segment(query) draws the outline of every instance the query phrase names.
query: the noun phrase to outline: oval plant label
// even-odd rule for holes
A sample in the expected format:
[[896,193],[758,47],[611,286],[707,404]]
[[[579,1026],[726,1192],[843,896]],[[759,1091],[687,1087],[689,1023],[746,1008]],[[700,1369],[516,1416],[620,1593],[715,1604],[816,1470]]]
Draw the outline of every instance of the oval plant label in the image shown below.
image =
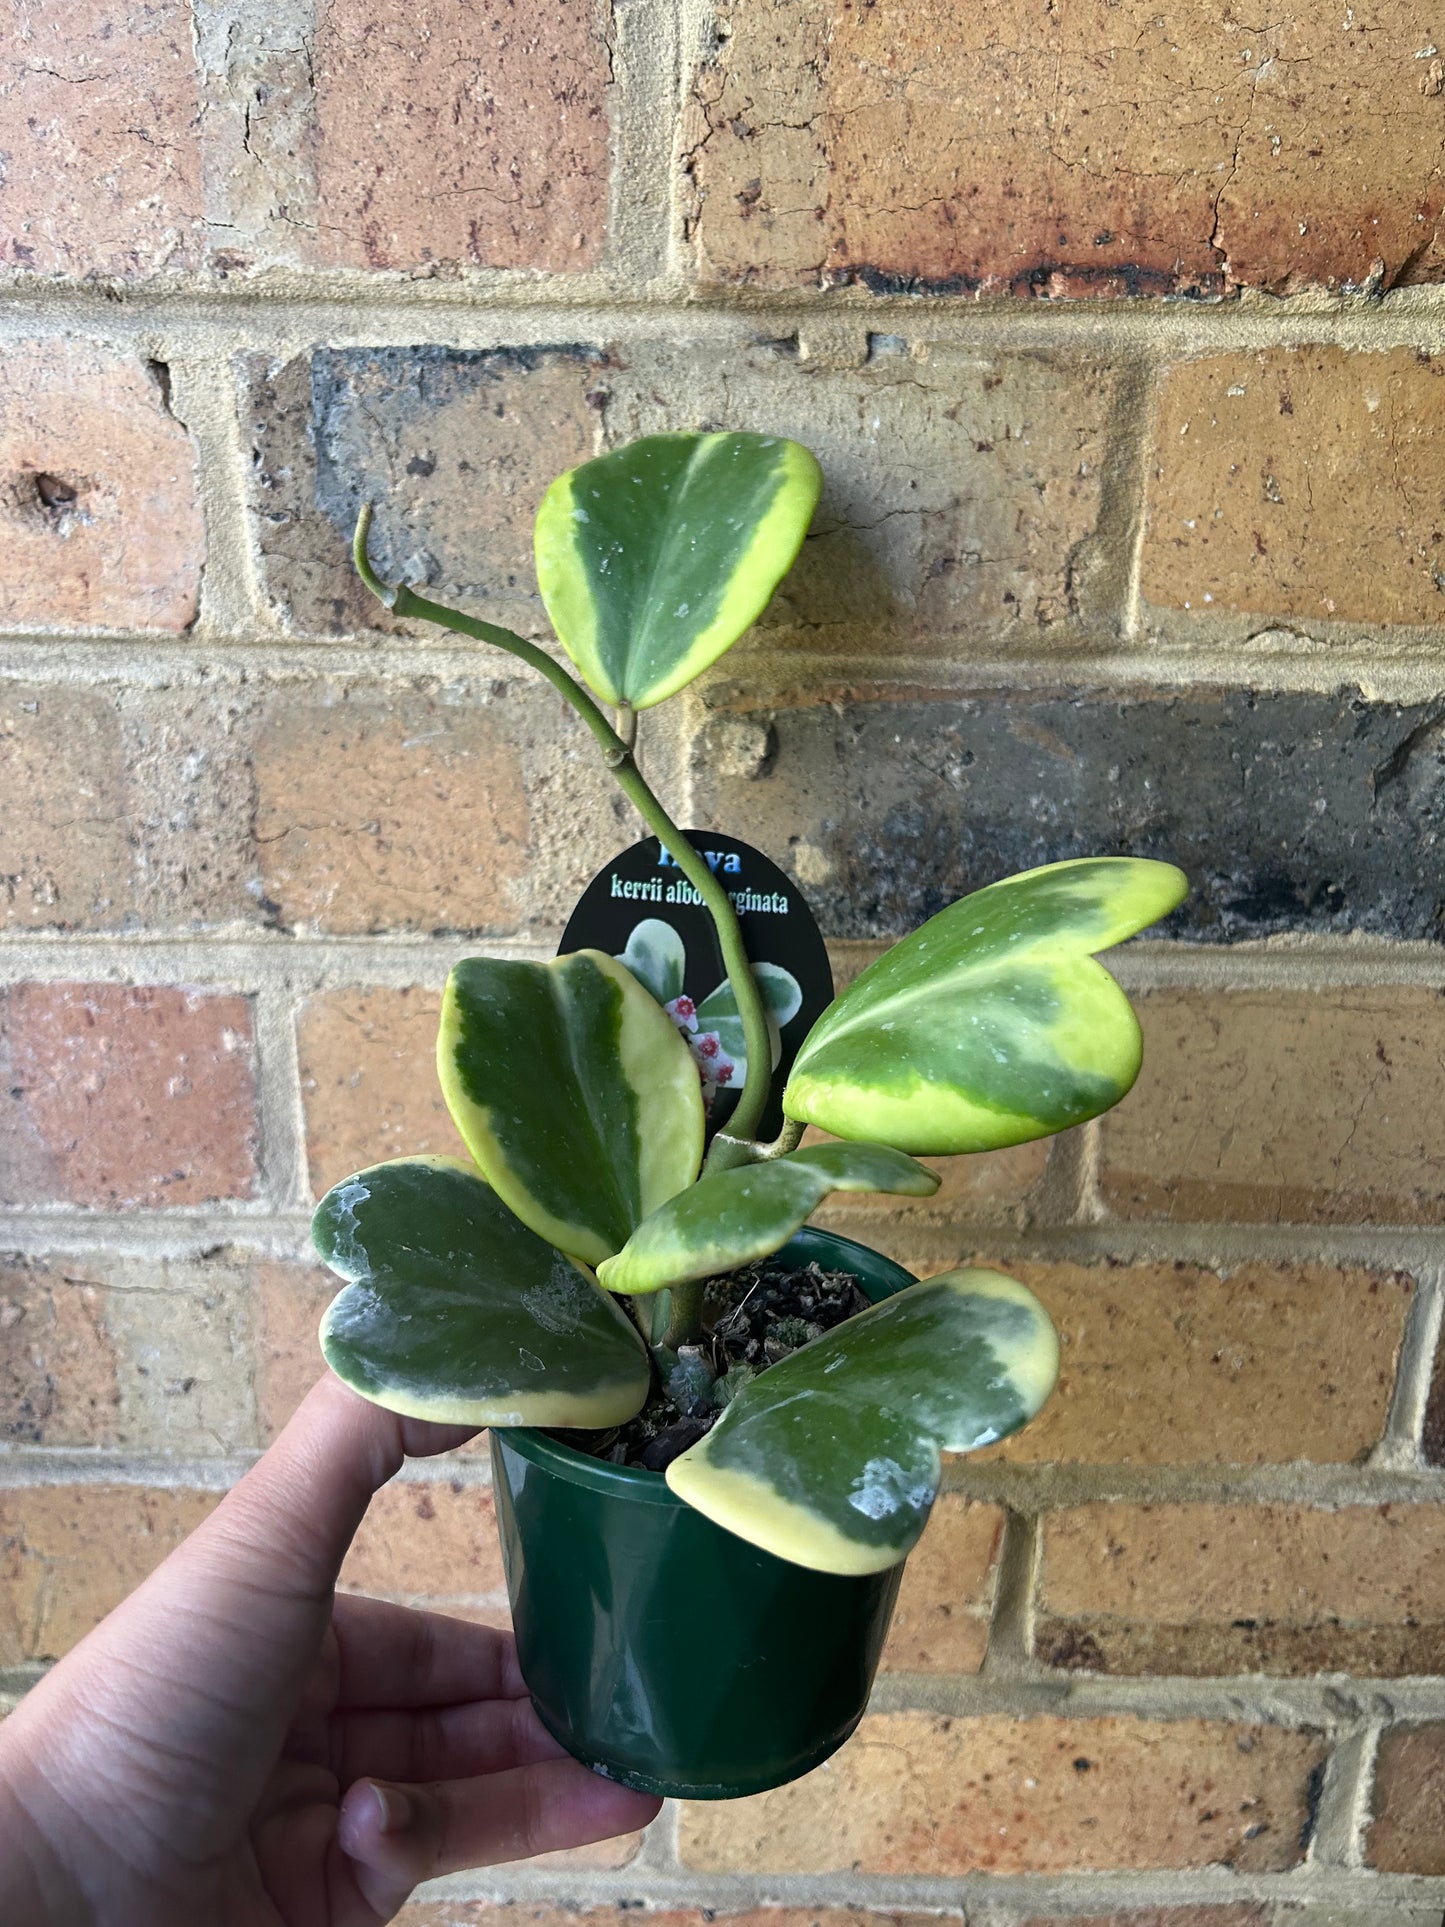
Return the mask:
[[[709,1135],[726,1124],[747,1073],[742,1027],[710,917],[696,892],[656,837],[645,838],[611,860],[586,887],[567,924],[558,954],[593,948],[616,957],[647,987],[681,1030],[700,1069]],[[775,1137],[782,1128],[781,1093],[801,1042],[833,998],[833,979],[825,945],[808,905],[794,883],[762,853],[735,838],[712,832],[686,831],[686,835],[725,886],[737,910],[746,947],[762,989],[774,1041],[774,1076],[769,1104],[759,1130],[763,1137]]]

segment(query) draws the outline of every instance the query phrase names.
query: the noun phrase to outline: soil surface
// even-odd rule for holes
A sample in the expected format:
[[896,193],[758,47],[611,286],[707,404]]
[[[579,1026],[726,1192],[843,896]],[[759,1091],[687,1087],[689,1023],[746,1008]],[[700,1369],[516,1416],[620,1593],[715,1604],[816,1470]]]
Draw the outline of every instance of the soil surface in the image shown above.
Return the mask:
[[592,1431],[555,1431],[550,1435],[579,1450],[613,1463],[660,1471],[709,1431],[734,1396],[759,1373],[870,1305],[868,1298],[851,1274],[812,1265],[788,1271],[771,1260],[763,1260],[738,1272],[708,1281],[705,1293],[706,1337],[702,1345],[671,1354],[654,1347],[654,1387],[645,1408],[624,1426]]

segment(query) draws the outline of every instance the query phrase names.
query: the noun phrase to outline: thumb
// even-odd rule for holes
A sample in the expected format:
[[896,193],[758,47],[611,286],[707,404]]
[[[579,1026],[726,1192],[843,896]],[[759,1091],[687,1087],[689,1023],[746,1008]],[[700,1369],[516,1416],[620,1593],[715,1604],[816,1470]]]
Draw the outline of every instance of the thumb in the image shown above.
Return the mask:
[[417,1884],[433,1877],[607,1839],[646,1826],[660,1810],[661,1800],[601,1778],[570,1757],[561,1757],[468,1779],[402,1785],[370,1779],[353,1782],[342,1803],[337,1837],[362,1897],[386,1920],[397,1910]]

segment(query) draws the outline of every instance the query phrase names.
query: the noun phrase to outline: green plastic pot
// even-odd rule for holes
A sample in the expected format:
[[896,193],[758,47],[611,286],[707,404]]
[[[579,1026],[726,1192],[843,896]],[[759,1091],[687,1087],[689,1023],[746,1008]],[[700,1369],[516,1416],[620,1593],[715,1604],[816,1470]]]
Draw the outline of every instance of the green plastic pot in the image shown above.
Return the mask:
[[[713,1524],[672,1494],[661,1474],[598,1461],[529,1428],[490,1433],[497,1513],[521,1671],[543,1724],[572,1755],[611,1779],[652,1793],[701,1799],[737,1798],[788,1782],[820,1764],[849,1737],[865,1710],[903,1568],[858,1578],[823,1574],[777,1559]],[[903,1268],[850,1239],[807,1229],[781,1250],[777,1261],[797,1270],[811,1261],[851,1273],[874,1302],[915,1281]]]

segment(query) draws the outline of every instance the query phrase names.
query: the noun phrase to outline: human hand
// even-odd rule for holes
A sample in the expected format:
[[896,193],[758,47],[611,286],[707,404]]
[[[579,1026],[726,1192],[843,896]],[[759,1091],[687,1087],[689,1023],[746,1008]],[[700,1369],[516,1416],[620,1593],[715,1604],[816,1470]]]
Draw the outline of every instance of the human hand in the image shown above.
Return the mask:
[[332,1593],[337,1572],[372,1495],[410,1455],[430,1455],[464,1442],[467,1431],[401,1419],[361,1400],[329,1375],[314,1388],[274,1445],[152,1576],[46,1676],[0,1728],[0,1917],[11,1927],[336,1927],[377,1927],[394,1916],[416,1883],[434,1875],[602,1839],[647,1824],[661,1803],[592,1775],[548,1736],[528,1701],[509,1635],[440,1616]]

